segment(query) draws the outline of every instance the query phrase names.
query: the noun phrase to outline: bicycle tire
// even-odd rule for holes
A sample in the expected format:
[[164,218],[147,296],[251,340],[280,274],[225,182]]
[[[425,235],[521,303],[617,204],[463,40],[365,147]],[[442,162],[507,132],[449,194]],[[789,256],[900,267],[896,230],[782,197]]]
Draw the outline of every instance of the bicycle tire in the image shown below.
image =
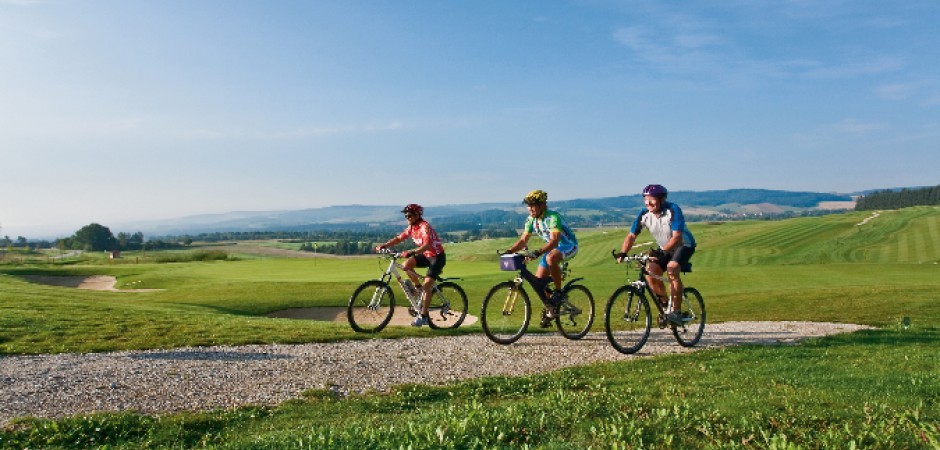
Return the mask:
[[607,302],[605,313],[605,330],[609,341],[616,350],[625,354],[632,354],[638,352],[645,344],[650,336],[652,320],[648,299],[632,286],[627,285],[617,289]]
[[673,325],[672,329],[674,336],[679,344],[685,347],[691,347],[697,344],[701,338],[704,330],[706,315],[704,301],[701,295],[695,288],[688,287],[683,289],[683,299],[681,311],[683,319],[683,323],[682,327]]
[[393,291],[388,284],[380,280],[371,280],[361,284],[354,292],[349,299],[347,307],[347,318],[350,325],[356,332],[371,333],[377,333],[387,326],[393,315],[395,303]]
[[587,287],[580,285],[571,285],[566,288],[564,292],[567,299],[558,309],[558,316],[555,320],[556,326],[560,332],[566,339],[577,340],[582,338],[589,332],[595,317],[595,303],[592,295]]
[[[483,300],[480,319],[482,328],[487,337],[498,344],[507,345],[516,341],[526,332],[531,316],[531,303],[525,290],[509,280],[493,286]],[[518,306],[522,307],[521,312]]]
[[432,293],[432,298],[429,307],[429,326],[434,329],[450,329],[459,327],[466,318],[468,307],[468,301],[467,296],[463,289],[455,283],[451,282],[441,282]]

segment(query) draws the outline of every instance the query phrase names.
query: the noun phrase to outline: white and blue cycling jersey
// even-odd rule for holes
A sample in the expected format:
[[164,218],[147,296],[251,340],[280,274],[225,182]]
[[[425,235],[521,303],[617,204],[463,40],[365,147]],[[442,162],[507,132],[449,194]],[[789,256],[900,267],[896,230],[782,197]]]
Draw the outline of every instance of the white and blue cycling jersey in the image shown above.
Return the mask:
[[663,248],[669,241],[673,233],[678,231],[682,234],[683,246],[694,248],[696,244],[693,236],[688,229],[681,209],[675,204],[668,202],[664,202],[658,215],[644,208],[637,216],[630,229],[632,234],[637,235],[645,228],[650,231],[660,248]]

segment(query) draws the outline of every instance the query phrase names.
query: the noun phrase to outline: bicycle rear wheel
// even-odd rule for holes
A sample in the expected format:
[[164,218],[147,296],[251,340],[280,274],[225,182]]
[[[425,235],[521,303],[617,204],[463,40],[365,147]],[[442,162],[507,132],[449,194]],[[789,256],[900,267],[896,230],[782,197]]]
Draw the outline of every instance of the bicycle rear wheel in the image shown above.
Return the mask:
[[594,299],[591,293],[585,286],[579,285],[573,285],[567,287],[564,292],[567,298],[558,308],[558,316],[555,321],[557,327],[563,336],[569,339],[575,340],[583,338],[589,331],[593,323],[595,315]]
[[480,320],[485,334],[493,341],[500,344],[507,345],[516,341],[526,332],[531,316],[531,304],[526,291],[513,282],[507,281],[495,285],[488,293],[483,301]]
[[683,290],[683,298],[681,310],[681,314],[683,322],[683,326],[673,326],[672,331],[678,343],[683,346],[688,347],[696,345],[701,338],[704,330],[706,313],[703,299],[701,295],[695,288],[688,287]]
[[347,318],[352,328],[358,332],[376,333],[382,330],[390,321],[394,310],[394,295],[389,285],[379,280],[370,280],[360,285],[350,297],[347,308]]
[[613,294],[606,305],[605,318],[605,329],[608,339],[614,348],[622,353],[631,354],[640,350],[649,338],[652,324],[650,308],[647,298],[641,294],[632,286],[627,285],[620,288]]
[[468,307],[468,300],[466,294],[460,286],[452,282],[441,282],[432,292],[432,296],[429,308],[429,327],[437,329],[447,329],[459,327],[463,322],[466,316]]

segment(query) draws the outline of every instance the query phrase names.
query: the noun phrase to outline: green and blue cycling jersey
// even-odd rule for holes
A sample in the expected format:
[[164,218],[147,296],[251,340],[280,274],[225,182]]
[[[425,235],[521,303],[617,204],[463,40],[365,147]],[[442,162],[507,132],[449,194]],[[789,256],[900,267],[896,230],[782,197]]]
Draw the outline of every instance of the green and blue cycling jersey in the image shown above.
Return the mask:
[[[557,248],[564,256],[565,261],[572,257],[577,253],[578,243],[574,233],[557,212],[550,210],[546,210],[541,217],[537,218],[529,216],[524,227],[524,232],[530,234],[536,234],[540,236],[548,243],[551,239],[551,233],[556,231],[560,233],[560,238]],[[544,256],[540,264],[548,266]]]

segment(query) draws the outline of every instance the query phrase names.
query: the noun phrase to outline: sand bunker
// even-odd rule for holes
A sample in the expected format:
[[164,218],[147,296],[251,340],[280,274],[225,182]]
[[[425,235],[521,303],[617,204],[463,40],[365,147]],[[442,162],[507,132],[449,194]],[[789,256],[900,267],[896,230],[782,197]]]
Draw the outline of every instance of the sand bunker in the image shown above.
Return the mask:
[[22,277],[27,281],[40,284],[89,290],[121,292],[139,292],[160,291],[163,289],[115,289],[116,277],[103,275],[87,276],[48,276],[28,275]]
[[[266,317],[275,318],[284,318],[306,320],[312,320],[342,322],[347,322],[346,307],[313,307],[311,308],[295,308],[272,312],[266,315]],[[406,307],[397,306],[395,310],[389,325],[394,326],[409,326],[413,318],[408,312]],[[461,326],[471,325],[477,322],[478,317],[468,314]]]

